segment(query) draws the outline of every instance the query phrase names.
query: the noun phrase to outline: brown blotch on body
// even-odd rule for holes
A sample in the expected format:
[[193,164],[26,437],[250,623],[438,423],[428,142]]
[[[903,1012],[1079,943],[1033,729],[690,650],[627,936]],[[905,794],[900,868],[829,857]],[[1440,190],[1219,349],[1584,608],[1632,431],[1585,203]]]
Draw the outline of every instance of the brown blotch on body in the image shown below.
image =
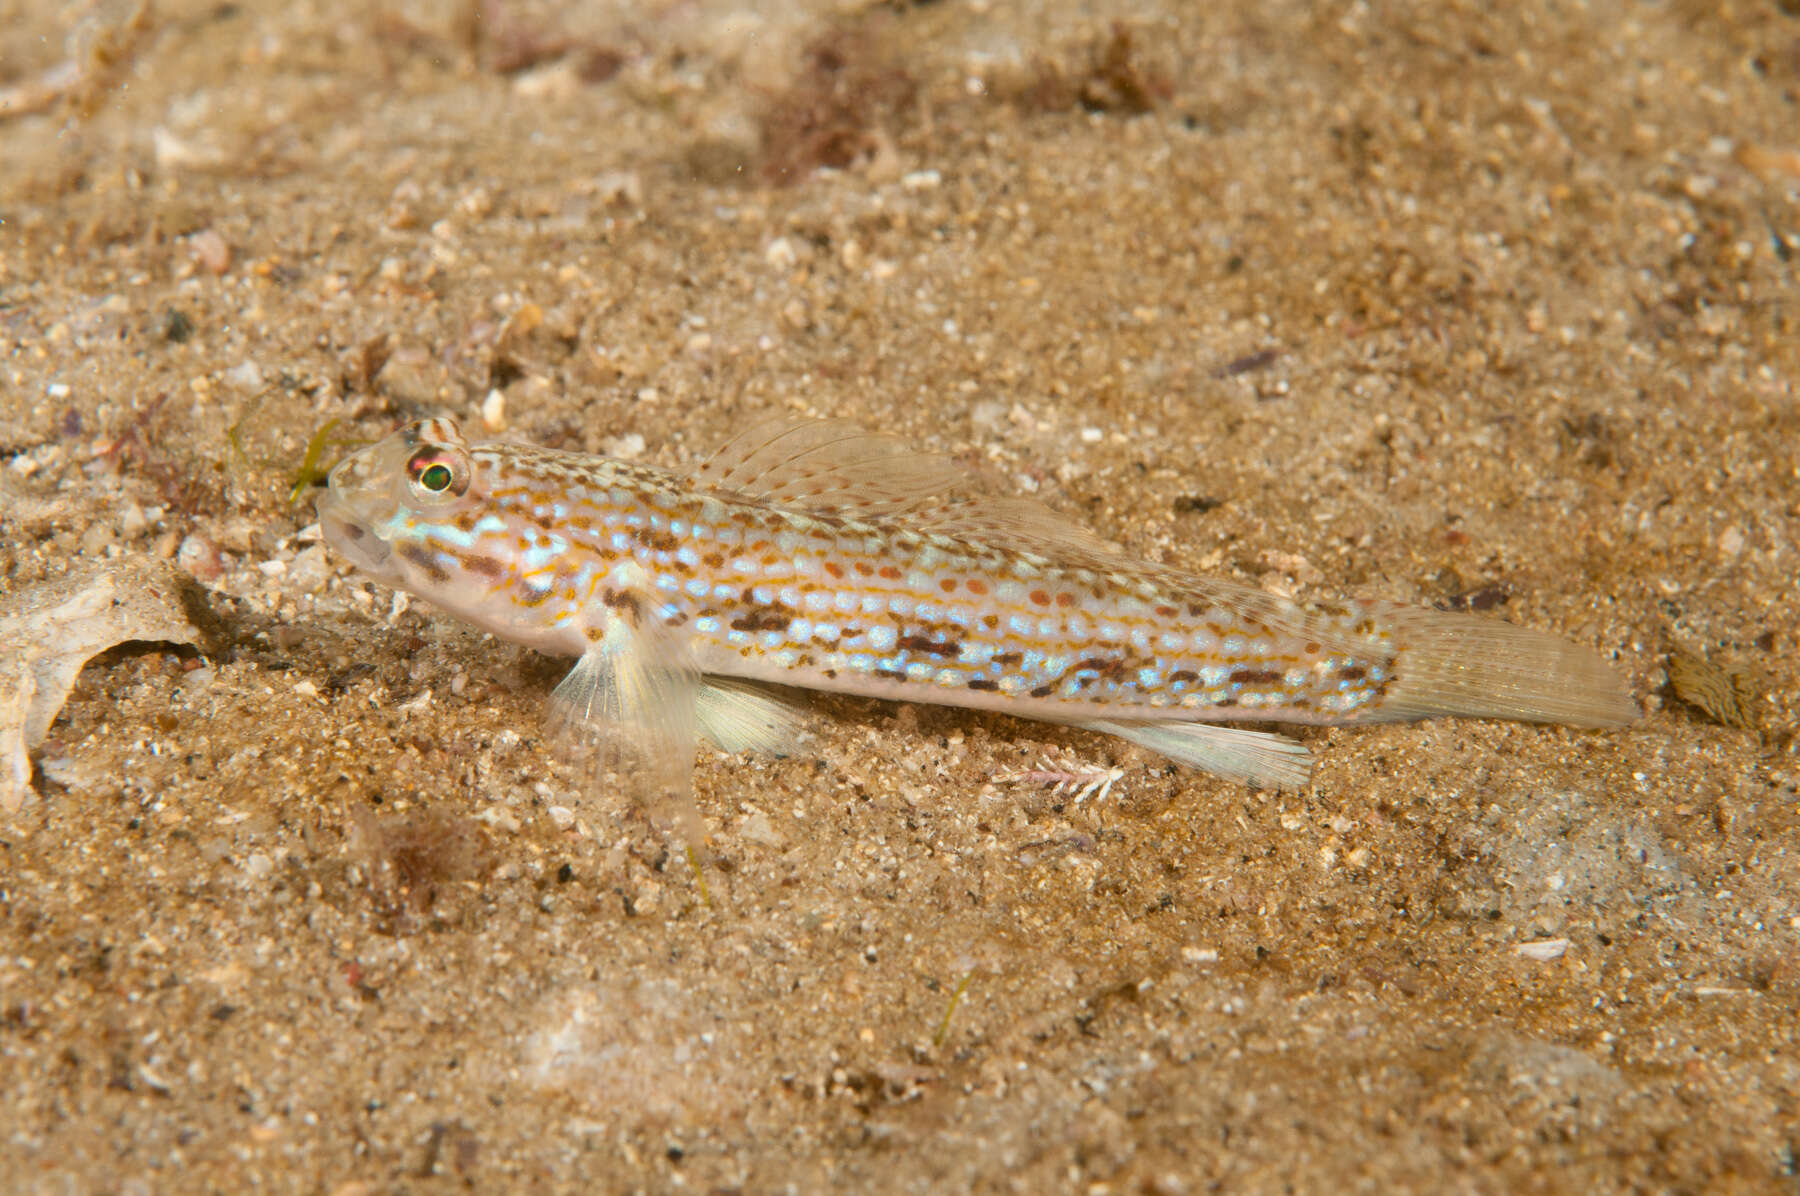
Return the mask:
[[1244,668],[1232,670],[1228,677],[1229,683],[1251,685],[1279,683],[1283,678],[1283,674],[1279,670]]
[[610,589],[602,592],[601,599],[603,605],[617,613],[629,623],[635,624],[640,609],[638,597],[627,590]]
[[970,593],[978,596],[982,596],[988,594],[988,588],[986,584],[978,579],[970,579],[965,583],[966,587]]
[[841,580],[845,575],[844,569],[838,563],[831,561],[824,561],[823,566],[825,572],[835,579]]
[[644,528],[636,531],[633,536],[633,541],[651,551],[660,552],[672,552],[679,548],[681,543],[680,539],[666,531],[656,529]]
[[449,580],[449,574],[438,562],[432,552],[417,544],[408,542],[399,547],[399,554],[422,569],[433,582],[444,583]]
[[902,572],[898,567],[891,565],[884,565],[879,568],[879,576],[887,580],[899,580],[903,576]]
[[759,632],[775,630],[786,631],[792,620],[792,614],[787,607],[767,606],[759,606],[733,619],[729,626],[734,630],[750,632]]
[[506,575],[506,567],[497,559],[479,554],[458,558],[464,569],[473,574],[497,581]]
[[913,634],[900,637],[896,643],[901,650],[942,657],[949,657],[959,655],[961,648],[960,642],[952,640],[933,640],[923,635]]
[[999,687],[997,682],[984,678],[973,678],[967,682],[967,688],[982,692],[997,691]]
[[1051,598],[1048,592],[1041,589],[1031,591],[1028,597],[1031,602],[1037,605],[1043,606],[1047,606],[1051,603]]

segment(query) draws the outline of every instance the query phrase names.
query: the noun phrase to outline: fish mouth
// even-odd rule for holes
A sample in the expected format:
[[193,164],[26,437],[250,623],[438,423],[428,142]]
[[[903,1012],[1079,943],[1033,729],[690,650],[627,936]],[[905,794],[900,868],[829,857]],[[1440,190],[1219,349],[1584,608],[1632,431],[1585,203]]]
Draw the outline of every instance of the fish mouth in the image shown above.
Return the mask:
[[396,574],[391,547],[365,523],[358,518],[348,502],[336,492],[328,490],[315,504],[322,535],[327,544],[362,571],[378,579],[391,579]]

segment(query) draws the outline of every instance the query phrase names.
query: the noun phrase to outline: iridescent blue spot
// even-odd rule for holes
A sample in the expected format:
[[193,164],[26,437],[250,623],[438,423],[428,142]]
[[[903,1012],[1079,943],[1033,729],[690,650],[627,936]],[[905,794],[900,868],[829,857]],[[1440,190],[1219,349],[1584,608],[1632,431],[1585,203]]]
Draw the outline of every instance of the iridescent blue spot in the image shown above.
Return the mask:
[[897,640],[897,635],[894,628],[887,626],[876,626],[869,629],[866,637],[870,648],[877,651],[887,651],[893,648]]
[[785,605],[791,607],[799,607],[801,603],[801,593],[797,587],[785,586],[779,592],[780,601]]
[[833,595],[827,591],[815,590],[805,595],[804,609],[812,612],[821,614],[830,612],[834,607]]
[[842,633],[838,624],[830,622],[819,622],[814,625],[813,632],[813,638],[825,643],[833,643],[837,641]]
[[889,609],[893,614],[904,617],[911,613],[914,603],[912,597],[901,594],[896,594],[889,597],[887,605]]
[[785,631],[779,630],[769,630],[761,633],[761,640],[764,647],[773,650],[779,648],[786,642],[787,638]]
[[697,632],[703,634],[716,634],[721,626],[721,620],[714,616],[701,616],[695,620],[695,627]]
[[705,598],[710,588],[705,579],[695,578],[689,580],[683,588],[690,595],[697,598]]
[[1137,676],[1137,683],[1139,688],[1147,691],[1157,689],[1161,680],[1161,673],[1155,668],[1146,667],[1139,670]]
[[1014,614],[1009,616],[1007,622],[1009,629],[1017,635],[1028,636],[1032,634],[1033,626],[1033,620],[1028,616],[1021,614]]
[[846,614],[852,613],[857,609],[858,603],[857,595],[848,591],[839,591],[832,596],[832,607],[839,612]]
[[788,634],[792,639],[803,642],[810,640],[813,635],[813,623],[805,618],[795,618],[789,623]]
[[735,629],[726,632],[726,641],[733,646],[748,646],[752,640],[749,632]]
[[930,662],[920,661],[907,664],[904,671],[910,680],[923,680],[929,678],[935,668]]

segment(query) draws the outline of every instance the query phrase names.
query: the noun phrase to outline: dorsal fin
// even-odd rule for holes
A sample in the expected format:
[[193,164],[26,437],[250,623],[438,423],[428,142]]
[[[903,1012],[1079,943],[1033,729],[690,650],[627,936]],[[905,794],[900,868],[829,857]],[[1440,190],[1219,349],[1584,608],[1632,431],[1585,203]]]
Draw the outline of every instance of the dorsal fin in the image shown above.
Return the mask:
[[937,455],[920,452],[891,437],[871,433],[846,420],[781,420],[758,423],[725,443],[693,473],[693,481],[701,487],[723,489],[772,503],[794,506],[813,513],[858,517],[884,517],[908,513],[966,484],[963,470]]
[[914,449],[894,438],[870,432],[849,421],[776,419],[755,425],[724,444],[692,474],[695,483],[818,513],[861,518],[906,516],[912,529],[1065,559],[1072,555],[1109,560],[1121,552],[1116,546],[1031,499],[973,494],[967,472],[946,458]]
[[1036,500],[1022,497],[998,498],[980,496],[958,498],[941,507],[927,510],[911,523],[916,530],[970,540],[993,546],[1035,553],[1069,564],[1090,564],[1105,570],[1116,564],[1122,550],[1095,533],[1071,521]]

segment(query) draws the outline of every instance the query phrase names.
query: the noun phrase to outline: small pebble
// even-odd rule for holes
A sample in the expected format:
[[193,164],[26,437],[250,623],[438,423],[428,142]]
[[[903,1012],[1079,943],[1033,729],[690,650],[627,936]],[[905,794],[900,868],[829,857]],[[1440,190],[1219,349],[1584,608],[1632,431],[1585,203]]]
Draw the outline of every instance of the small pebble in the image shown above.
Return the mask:
[[222,275],[229,267],[231,259],[231,250],[224,238],[216,231],[208,229],[193,236],[190,241],[190,249],[197,264],[206,271],[214,275]]

